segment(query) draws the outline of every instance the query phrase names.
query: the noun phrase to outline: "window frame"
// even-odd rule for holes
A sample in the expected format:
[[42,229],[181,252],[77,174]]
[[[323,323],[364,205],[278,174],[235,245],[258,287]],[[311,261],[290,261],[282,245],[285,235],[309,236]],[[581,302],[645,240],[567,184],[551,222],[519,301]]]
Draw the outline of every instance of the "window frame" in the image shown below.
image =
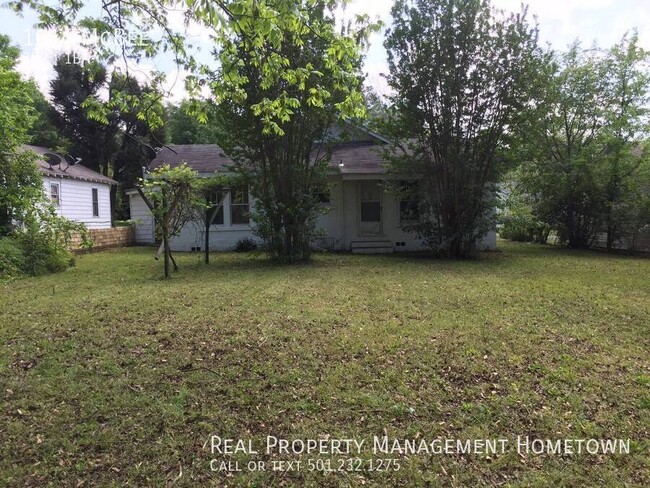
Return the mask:
[[[55,207],[60,207],[61,204],[60,185],[59,183],[55,183],[51,182],[49,183],[50,187],[50,193],[49,191],[50,201]],[[56,192],[52,192],[54,188],[56,188]],[[56,200],[54,197],[54,193],[56,193]]]
[[99,204],[99,193],[98,188],[92,186],[91,191],[92,213],[93,218],[94,217],[100,217]]
[[[212,192],[211,191],[209,205],[211,206],[205,211],[208,212],[208,217],[213,211],[215,206],[222,202],[220,210],[218,211],[213,220],[209,223],[210,227],[221,227],[225,225],[225,209],[228,191],[224,189],[220,189]],[[217,222],[220,216],[221,222]]]
[[[409,198],[404,198],[404,195],[400,193],[398,199],[398,216],[400,225],[405,224],[412,224],[420,222],[420,212],[419,206],[420,202],[419,198],[415,199],[413,194],[409,195]],[[417,180],[413,181],[405,181],[400,181],[400,188],[401,192],[405,188],[411,187],[411,192],[414,187],[415,194],[419,196],[419,185]],[[409,204],[409,208],[415,207],[416,211],[412,218],[405,218],[405,211],[403,208],[403,204]]]
[[[247,186],[243,186],[241,187],[234,187],[230,189],[230,206],[229,210],[230,216],[230,226],[250,226],[250,194]],[[235,210],[241,208],[245,208],[246,222],[235,222],[234,215],[235,217]],[[235,203],[237,192],[246,197],[241,199],[246,201],[239,204],[239,202]]]

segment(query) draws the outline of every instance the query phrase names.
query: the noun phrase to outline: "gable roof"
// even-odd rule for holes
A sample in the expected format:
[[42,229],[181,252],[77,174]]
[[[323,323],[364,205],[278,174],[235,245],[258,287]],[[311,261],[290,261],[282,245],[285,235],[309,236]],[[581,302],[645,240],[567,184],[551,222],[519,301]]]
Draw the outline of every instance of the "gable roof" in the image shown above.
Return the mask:
[[119,184],[114,180],[80,164],[69,165],[65,163],[55,166],[51,166],[42,156],[46,153],[52,153],[63,157],[55,152],[43,147],[27,145],[22,145],[23,149],[31,151],[35,153],[39,156],[37,163],[43,176],[66,178],[102,184],[114,185]]
[[[201,174],[220,173],[230,172],[229,167],[234,164],[233,160],[224,154],[223,150],[219,146],[212,144],[201,144],[199,145],[171,145],[163,148],[150,165],[150,169],[155,169],[165,164],[175,167],[179,166],[185,162],[191,168]],[[332,150],[329,166],[331,171],[346,174],[385,174],[385,161],[381,154],[381,146],[372,140],[343,143],[335,146]]]

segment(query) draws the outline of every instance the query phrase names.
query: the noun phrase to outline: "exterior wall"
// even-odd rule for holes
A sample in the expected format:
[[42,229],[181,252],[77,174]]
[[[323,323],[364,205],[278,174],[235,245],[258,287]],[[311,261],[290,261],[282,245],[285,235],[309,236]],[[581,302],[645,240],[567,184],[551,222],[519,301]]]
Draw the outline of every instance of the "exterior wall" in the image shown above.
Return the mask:
[[[224,224],[210,226],[210,249],[216,251],[223,251],[232,250],[240,239],[248,237],[255,239],[250,225],[239,225],[231,223],[230,204],[230,196],[228,193],[224,202]],[[135,242],[141,244],[151,244],[155,242],[155,229],[154,220],[148,208],[138,193],[130,193],[130,202],[131,220],[136,221],[135,234]],[[179,236],[173,237],[170,241],[171,251],[188,251],[203,249],[205,237],[203,224],[197,220],[186,225]],[[250,205],[254,207],[254,199],[250,198]]]
[[136,222],[135,229],[135,242],[142,244],[153,244],[155,241],[155,236],[154,219],[145,203],[138,193],[132,192],[134,193],[129,193],[130,215],[132,221]]
[[[328,206],[331,212],[320,217],[318,221],[319,227],[324,230],[326,237],[322,240],[322,247],[327,248],[328,243],[332,249],[343,251],[349,251],[355,242],[364,242],[373,241],[390,243],[395,252],[423,251],[423,241],[412,234],[404,231],[401,227],[399,204],[399,197],[386,186],[381,193],[382,223],[381,233],[375,236],[362,235],[359,223],[360,217],[359,184],[363,181],[375,181],[381,184],[376,175],[366,176],[357,176],[353,179],[343,179],[340,175],[332,180],[331,200]],[[483,250],[496,250],[496,232],[491,230],[478,244],[478,249]]]
[[[386,189],[382,190],[382,226],[381,233],[375,236],[362,235],[359,228],[360,211],[359,194],[359,185],[361,181],[377,181],[377,175],[357,176],[352,179],[345,179],[340,174],[331,178],[330,202],[322,205],[328,211],[317,219],[317,226],[322,232],[322,236],[315,244],[320,248],[341,251],[350,251],[354,244],[360,242],[380,242],[396,251],[419,251],[423,249],[421,240],[402,230],[400,221],[399,200],[395,194]],[[247,237],[255,239],[250,225],[231,225],[229,194],[224,201],[224,224],[210,227],[210,248],[217,251],[230,250],[234,248],[238,240]],[[131,193],[130,197],[131,219],[136,221],[135,239],[137,243],[154,243],[154,231],[153,218],[141,197],[136,193]],[[200,222],[187,224],[180,235],[171,239],[171,246],[173,251],[189,251],[202,249],[204,244],[204,229]],[[496,232],[490,232],[479,242],[479,250],[496,250]],[[254,198],[250,204],[254,206]]]
[[[347,180],[338,175],[332,182],[331,200],[329,206],[330,212],[320,217],[318,221],[319,227],[325,231],[326,235],[325,241],[333,243],[332,249],[343,251],[349,251],[354,242],[363,241],[383,241],[390,242],[395,251],[415,251],[422,250],[422,241],[401,229],[399,217],[399,202],[395,195],[386,189],[382,190],[382,226],[380,234],[373,236],[363,235],[360,231],[359,221],[360,217],[359,186],[361,181],[380,181],[369,177],[359,177],[353,180]],[[404,246],[398,246],[395,244],[404,242]]]
[[[62,216],[74,221],[84,223],[90,229],[111,228],[110,185],[66,178],[60,178],[44,177],[44,191],[49,200],[50,194],[50,184],[59,184],[59,200],[60,204],[57,208],[57,213]],[[93,217],[92,189],[94,188],[98,189],[99,217]]]

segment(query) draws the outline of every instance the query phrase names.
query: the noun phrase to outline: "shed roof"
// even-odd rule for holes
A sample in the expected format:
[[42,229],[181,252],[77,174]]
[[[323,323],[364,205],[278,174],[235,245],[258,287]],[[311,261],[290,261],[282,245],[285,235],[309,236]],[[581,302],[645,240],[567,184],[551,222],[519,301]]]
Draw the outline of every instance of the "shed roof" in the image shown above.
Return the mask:
[[29,150],[35,153],[39,156],[37,163],[43,175],[49,177],[56,177],[73,179],[103,184],[113,185],[118,183],[112,179],[86,167],[81,164],[68,165],[66,162],[60,165],[52,166],[42,157],[45,153],[52,153],[63,157],[55,152],[43,147],[27,145],[23,145],[24,150]]

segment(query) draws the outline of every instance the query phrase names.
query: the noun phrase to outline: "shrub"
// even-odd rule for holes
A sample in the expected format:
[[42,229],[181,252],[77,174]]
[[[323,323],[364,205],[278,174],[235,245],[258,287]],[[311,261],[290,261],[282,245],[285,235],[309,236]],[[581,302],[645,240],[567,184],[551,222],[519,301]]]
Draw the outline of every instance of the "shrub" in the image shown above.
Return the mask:
[[505,239],[509,239],[514,241],[527,242],[546,243],[548,239],[550,231],[550,227],[542,222],[535,219],[531,216],[521,215],[509,215],[501,218],[501,226],[498,234]]
[[12,238],[8,237],[4,238],[0,238],[0,278],[13,278],[19,276],[24,272],[26,260],[22,249],[19,242]]
[[249,252],[253,251],[257,249],[257,244],[251,237],[245,237],[238,240],[233,251],[238,252]]
[[83,224],[77,223],[56,215],[55,211],[49,206],[42,207],[36,206],[14,233],[14,238],[19,244],[24,257],[23,272],[32,275],[39,275],[49,272],[57,272],[62,271],[75,264],[74,254],[70,250],[70,245],[73,234],[79,233],[82,241],[82,248],[89,247],[90,243],[87,230]]
[[16,233],[16,237],[21,246],[25,259],[24,270],[27,274],[34,275],[40,275],[49,272],[56,272],[63,271],[74,264],[74,255],[63,245],[59,245],[51,240],[47,232],[43,231],[38,224],[33,224],[29,225],[25,225],[20,231]]

